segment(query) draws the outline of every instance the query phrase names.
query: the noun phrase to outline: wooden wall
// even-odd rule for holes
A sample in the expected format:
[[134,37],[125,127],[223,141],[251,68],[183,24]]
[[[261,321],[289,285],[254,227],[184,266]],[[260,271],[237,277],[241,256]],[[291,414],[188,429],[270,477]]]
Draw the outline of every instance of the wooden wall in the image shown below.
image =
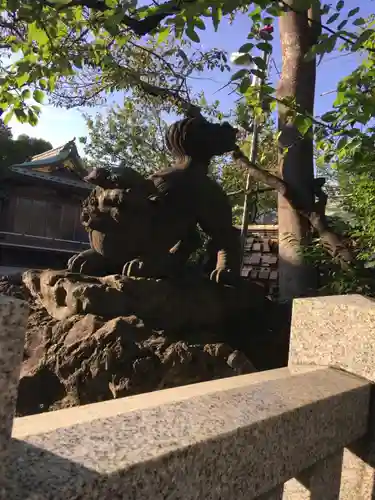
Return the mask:
[[9,192],[9,196],[3,210],[0,225],[0,230],[43,237],[79,241],[87,241],[88,237],[80,222],[81,200],[78,196],[72,193],[55,191],[40,188],[30,187],[16,187]]

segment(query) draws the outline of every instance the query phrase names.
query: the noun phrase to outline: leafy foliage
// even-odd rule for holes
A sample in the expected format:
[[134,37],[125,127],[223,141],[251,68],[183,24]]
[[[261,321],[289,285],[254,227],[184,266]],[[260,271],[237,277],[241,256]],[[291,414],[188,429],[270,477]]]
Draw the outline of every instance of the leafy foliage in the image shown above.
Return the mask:
[[[138,8],[136,0],[125,2],[118,0],[34,0],[0,0],[0,50],[16,54],[18,59],[7,65],[2,61],[1,76],[0,108],[7,111],[4,118],[6,124],[14,114],[21,122],[36,123],[45,92],[52,93],[56,103],[67,106],[94,104],[109,92],[139,89],[144,93],[169,99],[173,105],[189,102],[189,90],[186,84],[186,77],[193,72],[219,67],[223,71],[229,70],[226,55],[220,49],[206,52],[190,47],[200,42],[199,34],[210,22],[217,31],[224,17],[232,19],[240,12],[246,12],[249,18],[249,32],[239,51],[253,66],[241,69],[231,76],[231,82],[257,114],[261,115],[264,110],[258,98],[258,89],[251,86],[251,75],[262,76],[268,68],[261,53],[272,53],[273,33],[261,29],[271,24],[287,8],[287,2],[270,0],[212,0],[179,2],[171,0],[159,5],[151,1]],[[306,57],[322,56],[331,52],[341,43],[340,49],[353,51],[374,49],[373,21],[368,22],[361,17],[359,7],[353,8],[344,16],[344,2],[340,0],[335,7],[323,5],[322,10],[326,15],[326,24],[318,43]],[[310,129],[314,117],[306,116],[293,106],[293,102],[286,102],[292,119],[297,121],[302,135]],[[351,77],[339,90],[338,98],[345,103],[357,77],[364,77],[358,74]],[[293,2],[293,9],[304,10],[317,4],[317,0],[299,0]],[[266,83],[262,89],[263,95],[269,97],[273,107],[275,106],[275,89]],[[330,123],[333,116],[326,116],[325,122]]]
[[[338,262],[328,256],[319,239],[314,239],[309,246],[303,247],[302,250],[305,261],[315,267],[319,272],[319,293],[322,295],[360,294],[375,297],[375,284],[372,270],[373,266],[369,263],[368,267],[362,268],[354,267],[344,271],[341,267]],[[340,231],[344,230],[348,240],[347,244],[351,244],[353,251],[361,259],[361,243],[357,238],[353,237],[353,229],[349,226],[343,227],[343,221],[338,219],[331,221],[335,227],[339,226]]]
[[[321,117],[330,124],[324,130],[321,126],[317,131],[317,149],[319,153],[319,165],[330,166],[333,182],[342,196],[341,201],[342,208],[353,215],[353,223],[349,229],[349,233],[356,243],[358,259],[367,261],[375,256],[375,154],[374,150],[375,134],[374,121],[375,113],[374,102],[375,79],[375,43],[374,18],[367,19],[357,18],[354,24],[361,28],[357,36],[358,40],[353,44],[346,42],[342,45],[343,50],[349,45],[351,50],[365,49],[363,53],[363,59],[356,70],[339,82],[333,109]],[[359,7],[350,12],[353,16],[359,14]]]
[[9,129],[0,122],[0,169],[6,168],[14,164],[21,163],[28,160],[29,157],[39,154],[52,149],[52,145],[48,142],[42,139],[37,139],[29,137],[26,135],[20,135],[17,139],[13,139],[10,129]]
[[164,138],[165,130],[167,125],[161,116],[162,106],[150,105],[145,101],[138,98],[125,100],[123,107],[115,106],[105,115],[98,115],[93,119],[86,117],[89,134],[89,138],[81,138],[84,143],[89,164],[97,167],[101,166],[115,168],[123,164],[136,170],[146,175],[167,165],[169,160],[165,147]]
[[[2,60],[0,71],[1,84],[0,93],[0,109],[6,111],[4,118],[6,124],[14,114],[19,121],[36,124],[45,92],[51,94],[55,103],[67,106],[95,104],[107,93],[139,89],[144,93],[169,99],[175,106],[189,102],[189,94],[185,79],[190,72],[219,67],[228,70],[225,53],[216,49],[205,52],[198,49],[190,51],[189,56],[183,51],[191,45],[187,40],[177,44],[173,44],[173,37],[164,25],[155,38],[141,39],[141,35],[153,29],[146,27],[138,30],[134,25],[150,22],[153,16],[160,16],[154,6],[137,9],[134,4],[117,1],[97,1],[51,2],[39,0],[31,3],[27,0],[1,0],[0,5],[0,54],[14,53],[13,61]],[[202,28],[202,22],[196,18],[196,26]],[[190,38],[196,39],[190,30]]]
[[[246,169],[242,169],[230,162],[222,166],[220,178],[220,182],[225,190],[230,196],[234,213],[234,220],[235,224],[241,224],[248,173]],[[271,216],[276,213],[277,205],[277,199],[275,191],[265,188],[251,178],[249,179],[250,217],[250,223],[254,223],[260,220],[265,216]],[[273,173],[276,173],[278,168],[278,157],[277,134],[272,120],[268,119],[261,128],[258,140],[259,144],[257,162],[260,167]],[[248,114],[244,115],[244,103],[239,103],[236,110],[236,123],[245,128],[240,146],[244,153],[249,156],[252,143],[252,134]]]
[[[144,98],[125,99],[123,107],[115,106],[105,115],[97,115],[94,119],[86,117],[89,133],[88,137],[81,138],[87,157],[87,163],[92,166],[100,166],[116,168],[122,164],[131,167],[145,175],[149,174],[168,165],[171,160],[165,148],[164,137],[168,123],[162,118],[165,107],[162,102],[156,103],[145,102]],[[247,172],[233,165],[233,160],[229,157],[221,157],[213,160],[211,168],[211,175],[219,182],[230,197],[234,210],[236,225],[241,222]],[[268,122],[261,133],[262,148],[259,157],[259,164],[271,171],[275,171],[277,167],[277,146],[276,135],[272,122]],[[271,191],[261,191],[255,183],[250,183],[250,195],[256,210],[257,217],[276,211],[276,195]],[[217,102],[214,106],[205,105],[203,97],[200,102],[206,113],[214,118],[220,115]],[[249,149],[251,140],[249,134],[245,132],[241,145],[245,151]],[[240,116],[241,105],[238,105],[237,115],[234,119],[235,126]]]

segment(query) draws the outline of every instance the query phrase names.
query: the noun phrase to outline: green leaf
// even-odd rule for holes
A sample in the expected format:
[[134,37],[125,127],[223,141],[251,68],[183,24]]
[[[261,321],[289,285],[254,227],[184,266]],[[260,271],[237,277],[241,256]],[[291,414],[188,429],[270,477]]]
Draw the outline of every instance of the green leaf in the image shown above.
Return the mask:
[[198,17],[194,19],[194,23],[195,27],[201,30],[205,30],[206,28],[206,27],[203,21]]
[[273,35],[271,33],[263,32],[261,36],[262,40],[267,41],[272,41],[273,39]]
[[17,119],[20,123],[24,123],[27,122],[27,116],[24,110],[19,108],[15,108],[14,111],[15,114]]
[[5,100],[7,104],[11,104],[15,103],[17,99],[16,99],[15,95],[10,92],[5,91],[3,92],[2,93],[2,98],[3,102]]
[[319,46],[315,45],[304,55],[304,60],[305,62],[309,62],[315,59],[316,57],[317,47]]
[[116,41],[119,47],[122,47],[130,40],[131,36],[132,35],[128,35],[126,36],[118,36],[116,39]]
[[22,92],[21,97],[22,95],[22,99],[27,99],[31,97],[31,91],[28,89],[24,89]]
[[44,99],[44,94],[41,90],[37,89],[35,91],[34,89],[33,96],[34,100],[40,104],[42,104]]
[[330,24],[337,20],[340,15],[339,13],[336,13],[332,15],[326,22],[326,24]]
[[78,56],[76,57],[74,57],[73,60],[74,66],[80,69],[82,68],[83,62],[82,58]]
[[233,75],[232,75],[230,80],[233,81],[238,80],[244,77],[244,76],[248,75],[248,70],[244,69],[242,69],[238,71]]
[[48,89],[50,92],[54,90],[56,86],[56,84],[57,78],[55,74],[51,74],[48,80]]
[[298,130],[301,134],[303,136],[309,131],[312,125],[312,121],[310,117],[308,117],[301,115],[296,115],[294,123]]
[[120,10],[106,19],[105,24],[107,26],[109,25],[118,27],[119,24],[123,21],[124,17],[124,12]]
[[19,0],[6,0],[6,4],[7,10],[11,11],[12,12],[16,12],[19,7]]
[[251,70],[250,70],[252,74],[253,74],[261,79],[264,79],[265,75],[265,73],[264,72],[257,69],[252,68]]
[[40,115],[41,109],[39,106],[35,105],[31,105],[31,107],[38,117],[39,113]]
[[233,60],[233,64],[238,65],[247,65],[251,64],[252,61],[252,57],[247,53],[243,54],[241,54]]
[[215,31],[217,31],[219,25],[222,18],[222,10],[220,7],[212,6],[211,10],[212,12],[212,20],[214,27]]
[[31,23],[29,23],[27,29],[28,35],[28,39],[29,43],[33,42],[33,41],[38,43],[39,45],[43,45],[47,43],[49,39],[47,34],[44,30],[39,28],[35,22]]
[[170,32],[169,27],[168,27],[158,33],[157,43],[160,44],[164,42],[168,37]]
[[253,60],[254,62],[260,69],[265,70],[267,65],[264,59],[260,57],[254,57]]
[[186,35],[193,41],[198,43],[200,42],[200,38],[191,25],[189,25],[186,30]]
[[346,145],[348,141],[347,137],[341,137],[337,143],[336,147],[336,151],[337,150],[343,149]]
[[336,5],[336,10],[338,10],[338,11],[342,9],[343,8],[345,4],[344,0],[339,0]]
[[28,109],[27,116],[28,114],[28,123],[32,126],[36,126],[38,122],[38,117],[36,113],[34,113],[32,109]]
[[343,20],[337,27],[338,32],[339,31],[342,30],[345,26],[347,24],[348,20]]
[[19,88],[23,86],[25,83],[29,81],[30,75],[29,73],[24,73],[16,77],[16,82]]
[[255,23],[261,21],[261,7],[258,5],[254,10],[248,13],[248,15],[252,20]]
[[364,18],[360,17],[353,21],[353,25],[357,26],[361,26],[365,24],[366,22],[366,20]]
[[251,85],[251,81],[249,77],[247,76],[245,76],[242,81],[240,85],[239,89],[242,94],[245,94],[248,89]]
[[357,14],[360,10],[360,8],[358,7],[355,8],[349,11],[348,16],[349,17],[351,17]]
[[282,12],[281,1],[280,3],[271,5],[271,6],[266,8],[266,12],[271,15],[271,16],[276,18],[280,16]]
[[5,118],[2,118],[3,123],[6,125],[9,123],[12,118],[14,113],[14,109],[13,108],[3,117]]
[[346,96],[345,92],[340,92],[340,90],[337,94],[336,98],[333,104],[335,106],[339,106],[343,104],[345,102]]
[[119,21],[116,18],[116,16],[111,17],[113,18],[108,18],[104,21],[103,25],[106,30],[107,30],[109,34],[115,37],[119,35],[120,29]]
[[39,82],[40,87],[43,89],[47,89],[48,85],[48,83],[46,79],[41,79]]
[[254,44],[249,42],[244,44],[240,47],[238,52],[241,53],[245,53],[249,52],[254,48]]
[[266,42],[261,42],[257,44],[257,47],[258,49],[268,53],[272,52],[272,45]]
[[322,115],[321,119],[329,123],[334,122],[336,119],[337,118],[336,113],[332,112],[328,112],[323,115]]
[[332,52],[335,48],[337,41],[337,37],[333,36],[327,40],[327,41],[324,47],[325,48],[325,52],[328,53]]
[[363,44],[369,40],[374,34],[374,31],[371,29],[365,29],[358,38],[356,42],[351,46],[351,50],[352,52],[356,51],[361,48]]

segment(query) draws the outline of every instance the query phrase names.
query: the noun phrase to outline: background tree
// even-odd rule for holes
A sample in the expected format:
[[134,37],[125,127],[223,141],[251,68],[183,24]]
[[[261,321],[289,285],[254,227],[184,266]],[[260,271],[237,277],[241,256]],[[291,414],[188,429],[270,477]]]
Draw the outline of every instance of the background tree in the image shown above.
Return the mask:
[[12,137],[12,133],[10,128],[4,124],[2,120],[0,120],[0,138],[1,144],[6,141],[8,140]]
[[[246,181],[248,172],[246,168],[241,168],[234,163],[233,159],[222,165],[220,176],[220,181],[223,187],[229,196],[232,204],[235,224],[241,225],[242,219],[245,195]],[[250,200],[249,207],[250,205],[249,224],[262,221],[265,216],[271,219],[276,219],[277,203],[277,199],[276,194],[273,189],[268,188],[255,180],[251,180],[249,194]],[[257,162],[262,169],[272,173],[277,173],[278,161],[277,130],[271,118],[268,116],[260,128],[259,141],[261,145],[258,154]],[[252,136],[251,127],[249,121],[250,116],[247,109],[244,110],[244,103],[240,102],[235,110],[236,118],[233,124],[243,128],[242,138],[239,142],[241,148],[245,155],[249,157],[252,140]]]
[[[168,124],[162,117],[165,113],[163,101],[149,103],[142,97],[125,99],[123,107],[115,106],[105,114],[99,114],[94,118],[86,117],[89,135],[80,139],[85,145],[86,160],[89,165],[116,168],[123,164],[136,170],[145,175],[168,165],[171,161],[165,146],[165,134]],[[235,166],[232,157],[228,156],[213,159],[211,167],[211,175],[219,182],[230,197],[234,210],[234,224],[240,224],[242,214],[247,171]],[[260,152],[259,161],[260,165],[267,170],[277,172],[277,139],[276,130],[272,121],[268,120],[262,128],[260,140],[263,146]],[[265,215],[275,214],[276,209],[276,197],[274,191],[262,188],[255,181],[251,187],[253,213],[252,222]],[[239,103],[232,118],[233,125],[245,127],[241,103]],[[248,153],[252,138],[244,128],[240,143],[243,150]],[[205,105],[204,110],[214,119],[221,115],[218,102],[212,107]],[[248,122],[245,128],[250,129]]]
[[0,170],[15,164],[21,163],[28,160],[32,156],[39,154],[52,149],[52,145],[48,142],[41,139],[32,138],[26,135],[20,135],[17,139],[13,139],[11,132],[6,126],[2,125],[0,128]]
[[146,175],[167,165],[169,160],[165,145],[164,136],[167,125],[162,116],[162,106],[154,103],[148,103],[139,98],[126,99],[122,107],[116,106],[110,109],[106,115],[99,114],[94,118],[86,117],[89,135],[81,140],[86,144],[84,148],[89,165],[115,168],[123,164],[136,170],[141,173]]

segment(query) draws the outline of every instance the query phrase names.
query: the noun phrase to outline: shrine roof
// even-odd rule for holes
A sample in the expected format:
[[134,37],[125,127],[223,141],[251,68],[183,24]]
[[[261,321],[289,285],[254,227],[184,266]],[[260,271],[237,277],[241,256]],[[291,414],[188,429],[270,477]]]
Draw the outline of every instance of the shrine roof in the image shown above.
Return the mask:
[[79,155],[74,139],[61,146],[31,157],[28,161],[18,164],[11,165],[8,170],[8,175],[24,176],[31,178],[49,183],[57,183],[88,190],[92,188],[90,184],[84,181],[83,179],[87,173],[82,160]]

